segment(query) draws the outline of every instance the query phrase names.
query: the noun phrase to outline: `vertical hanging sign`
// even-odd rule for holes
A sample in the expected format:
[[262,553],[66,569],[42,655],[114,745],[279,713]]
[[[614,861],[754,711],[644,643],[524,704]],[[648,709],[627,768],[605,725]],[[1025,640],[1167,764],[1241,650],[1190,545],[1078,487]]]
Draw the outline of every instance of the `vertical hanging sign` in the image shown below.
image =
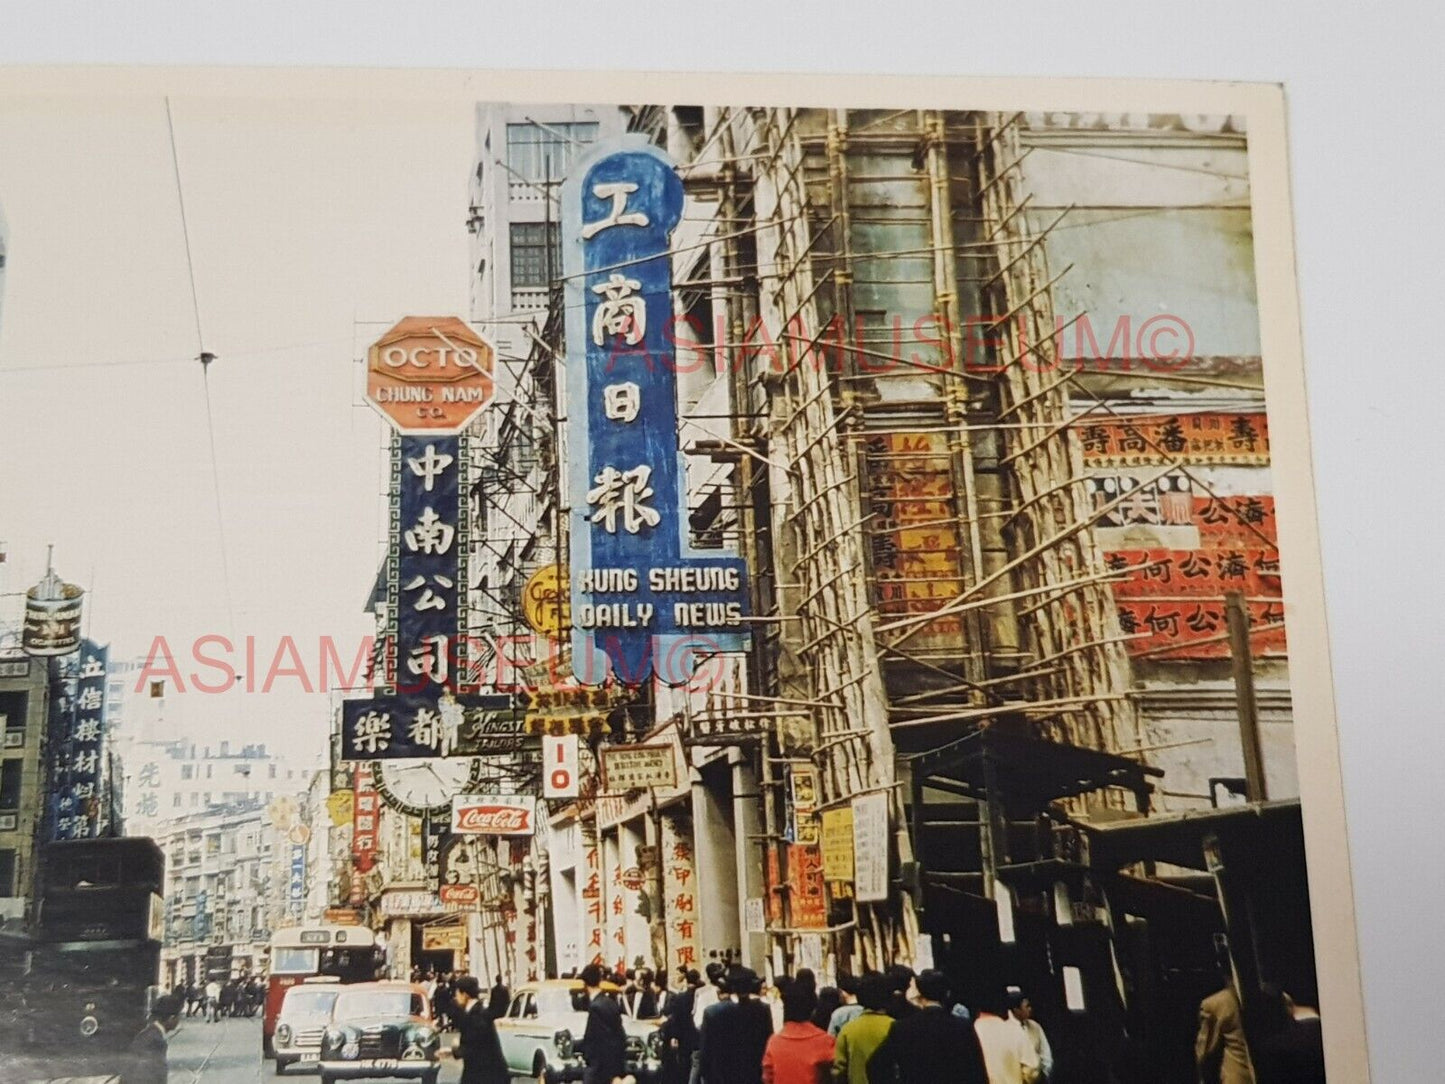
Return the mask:
[[697,655],[746,649],[747,582],[743,560],[693,550],[687,539],[686,474],[679,446],[676,357],[669,236],[683,214],[683,186],[667,156],[640,136],[628,136],[598,146],[576,164],[562,189],[569,399],[568,436],[571,501],[570,582],[574,670],[580,681],[600,684],[610,669],[619,682],[636,686],[656,675],[670,685],[688,681]]
[[395,438],[392,497],[391,560],[388,570],[388,612],[394,616],[394,646],[387,676],[398,694],[399,741],[428,748],[418,750],[416,755],[446,755],[455,741],[434,713],[443,690],[457,690],[465,665],[459,613],[465,593],[463,556],[468,546],[468,528],[459,496],[463,451],[461,437],[401,436]]
[[490,403],[494,392],[492,348],[458,317],[412,316],[400,321],[369,349],[367,398],[395,429],[391,444],[389,550],[385,573],[389,626],[383,649],[383,676],[376,696],[343,701],[341,762],[459,755],[465,705],[508,707],[511,701],[484,704],[480,698],[463,699],[476,685],[470,674],[462,609],[466,600],[469,527],[462,476],[468,449],[463,431]]
[[63,812],[71,827],[68,835],[57,834],[59,838],[89,838],[97,835],[104,778],[105,702],[108,649],[85,639],[81,646],[76,681],[73,723],[68,740],[62,747],[62,759],[68,770],[68,785],[61,795],[62,803],[69,801],[71,807]]

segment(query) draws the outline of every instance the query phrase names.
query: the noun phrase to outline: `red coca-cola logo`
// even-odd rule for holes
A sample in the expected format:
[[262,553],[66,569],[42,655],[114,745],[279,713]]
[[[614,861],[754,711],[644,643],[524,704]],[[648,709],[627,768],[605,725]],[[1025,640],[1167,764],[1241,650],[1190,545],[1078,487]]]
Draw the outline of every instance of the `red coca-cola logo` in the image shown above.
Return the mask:
[[474,806],[459,807],[456,812],[454,831],[500,834],[518,834],[531,832],[531,815],[529,810],[512,806],[483,804]]
[[479,889],[473,885],[445,885],[440,888],[439,896],[443,903],[468,904],[476,903],[480,896]]

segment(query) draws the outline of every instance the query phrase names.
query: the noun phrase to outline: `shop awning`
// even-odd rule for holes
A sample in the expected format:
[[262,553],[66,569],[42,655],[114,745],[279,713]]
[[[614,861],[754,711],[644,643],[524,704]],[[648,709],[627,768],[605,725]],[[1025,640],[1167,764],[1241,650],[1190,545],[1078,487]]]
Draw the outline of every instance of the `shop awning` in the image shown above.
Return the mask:
[[904,751],[902,759],[912,771],[915,782],[981,800],[991,794],[1012,810],[1042,810],[1053,802],[1112,787],[1123,788],[1143,798],[1152,791],[1151,779],[1164,775],[1161,770],[1118,755],[1038,738],[994,723],[936,748],[913,752]]
[[1213,835],[1226,844],[1236,840],[1267,846],[1269,837],[1278,832],[1298,832],[1300,820],[1300,801],[1290,800],[1152,815],[1141,819],[1092,823],[1080,819],[1073,822],[1084,835],[1087,865],[1097,870],[1117,870],[1136,863],[1152,861],[1197,870],[1205,869],[1204,842]]

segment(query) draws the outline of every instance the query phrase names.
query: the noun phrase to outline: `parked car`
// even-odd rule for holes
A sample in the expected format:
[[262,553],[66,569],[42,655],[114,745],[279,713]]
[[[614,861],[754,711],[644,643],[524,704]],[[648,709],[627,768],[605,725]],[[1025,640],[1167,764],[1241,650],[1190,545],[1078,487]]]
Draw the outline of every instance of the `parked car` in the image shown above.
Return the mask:
[[278,1015],[273,1040],[276,1073],[280,1075],[292,1064],[313,1065],[319,1062],[323,1034],[331,1019],[333,1007],[341,988],[338,984],[303,982],[286,990]]
[[427,1084],[436,1084],[440,1069],[438,1060],[440,1037],[424,987],[404,982],[375,982],[344,985],[337,992],[330,1022],[322,1034],[319,1065],[322,1084],[343,1080],[397,1077],[420,1080]]
[[[577,980],[547,980],[518,987],[504,1016],[495,1023],[506,1062],[512,1074],[533,1077],[541,1084],[555,1084],[582,1079],[585,1063],[574,1047],[585,1031],[587,1003],[584,984]],[[627,1037],[628,1071],[637,1078],[638,1084],[649,1084],[660,1079],[662,1043],[659,1020],[636,1020],[626,1016],[622,1017]],[[606,983],[603,989],[617,990]]]

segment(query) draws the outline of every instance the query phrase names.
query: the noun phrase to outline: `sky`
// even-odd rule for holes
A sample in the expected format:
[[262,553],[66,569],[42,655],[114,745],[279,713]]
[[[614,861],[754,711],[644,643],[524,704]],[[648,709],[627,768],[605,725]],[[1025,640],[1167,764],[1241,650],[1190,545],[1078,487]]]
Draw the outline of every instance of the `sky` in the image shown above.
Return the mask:
[[[467,179],[473,164],[473,104],[468,101],[329,101],[174,94],[170,101],[176,152],[173,160],[164,95],[134,92],[103,96],[0,96],[0,203],[11,235],[0,331],[0,541],[5,542],[4,592],[20,592],[43,574],[49,544],[60,575],[88,589],[88,633],[120,657],[143,656],[162,635],[189,674],[193,641],[209,633],[230,639],[243,674],[245,637],[256,637],[256,684],[286,635],[313,670],[323,635],[352,646],[372,628],[363,610],[382,553],[383,423],[361,398],[364,349],[393,322],[408,314],[466,314],[468,296]],[[270,692],[170,695],[169,713],[189,726],[310,753],[325,744],[328,699],[285,677]],[[198,303],[193,307],[177,181],[178,165]],[[0,601],[8,618],[19,611],[14,595]],[[200,345],[217,357],[203,374]]]

